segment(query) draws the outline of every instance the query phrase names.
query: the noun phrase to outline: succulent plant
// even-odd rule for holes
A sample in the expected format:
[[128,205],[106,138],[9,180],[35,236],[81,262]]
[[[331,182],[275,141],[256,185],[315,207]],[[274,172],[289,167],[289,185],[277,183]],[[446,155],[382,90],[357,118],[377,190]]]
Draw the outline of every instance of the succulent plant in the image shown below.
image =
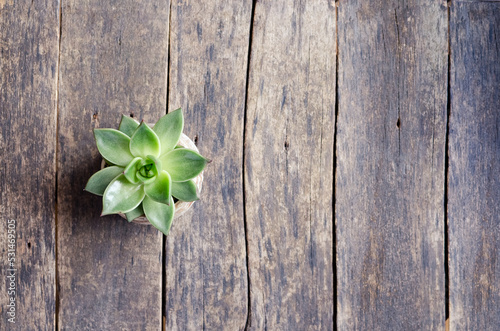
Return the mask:
[[102,215],[124,213],[129,222],[140,216],[145,215],[149,222],[164,234],[168,235],[175,212],[174,198],[181,201],[194,201],[198,199],[196,186],[192,179],[199,175],[204,169],[208,160],[195,151],[178,146],[184,123],[182,109],[177,109],[161,118],[152,128],[143,121],[140,123],[130,117],[123,115],[118,130],[106,128],[102,129],[94,129],[94,135],[98,149],[108,166],[97,172],[88,180],[85,190],[94,194],[102,196],[103,204]]

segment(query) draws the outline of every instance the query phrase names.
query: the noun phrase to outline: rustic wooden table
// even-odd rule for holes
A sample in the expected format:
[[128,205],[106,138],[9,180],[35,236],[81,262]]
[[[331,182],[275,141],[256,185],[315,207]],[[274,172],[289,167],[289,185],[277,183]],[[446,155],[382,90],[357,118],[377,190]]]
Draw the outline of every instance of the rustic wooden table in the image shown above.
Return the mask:
[[[447,319],[451,330],[500,330],[500,1],[393,0],[221,1],[0,0],[0,205],[1,235],[0,330],[415,330],[444,330]],[[202,196],[189,213],[175,221],[170,236],[164,237],[153,227],[130,224],[119,217],[100,217],[101,199],[82,190],[91,174],[99,169],[100,159],[91,133],[94,127],[116,127],[122,113],[153,122],[166,112],[183,107],[187,132],[203,154],[213,159],[205,173]]]

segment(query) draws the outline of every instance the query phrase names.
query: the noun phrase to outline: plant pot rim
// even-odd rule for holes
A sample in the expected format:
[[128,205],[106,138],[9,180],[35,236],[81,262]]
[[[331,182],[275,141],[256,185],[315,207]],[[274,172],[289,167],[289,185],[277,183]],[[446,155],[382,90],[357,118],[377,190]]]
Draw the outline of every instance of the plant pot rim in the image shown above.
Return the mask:
[[[175,209],[174,220],[185,214],[192,206],[195,201],[188,202],[182,201],[177,201],[175,204]],[[194,142],[186,135],[182,133],[178,143],[181,146],[195,151],[199,153],[198,149]],[[202,190],[203,176],[204,170],[198,176],[193,179],[197,189],[197,195],[199,196]],[[151,225],[151,224],[145,215],[143,215],[138,217],[131,221],[131,222],[144,225]],[[117,214],[126,219],[126,215],[123,213],[119,213]],[[105,164],[104,159],[101,164],[101,168],[104,168]]]

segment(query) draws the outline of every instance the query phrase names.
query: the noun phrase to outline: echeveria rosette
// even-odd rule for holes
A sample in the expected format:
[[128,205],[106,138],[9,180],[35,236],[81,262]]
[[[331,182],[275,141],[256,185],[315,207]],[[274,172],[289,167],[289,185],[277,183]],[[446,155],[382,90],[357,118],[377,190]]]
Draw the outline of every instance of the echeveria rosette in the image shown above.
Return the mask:
[[196,186],[192,180],[202,172],[208,160],[196,152],[178,145],[182,132],[184,120],[182,110],[178,109],[164,116],[151,128],[144,121],[140,123],[132,118],[123,115],[118,130],[112,129],[95,129],[94,134],[99,152],[109,165],[96,173],[89,179],[85,189],[92,193],[103,196],[103,208],[102,215],[125,213],[129,222],[140,216],[145,215],[153,226],[167,235],[169,231],[175,212],[174,198],[181,201],[193,201],[198,200]]

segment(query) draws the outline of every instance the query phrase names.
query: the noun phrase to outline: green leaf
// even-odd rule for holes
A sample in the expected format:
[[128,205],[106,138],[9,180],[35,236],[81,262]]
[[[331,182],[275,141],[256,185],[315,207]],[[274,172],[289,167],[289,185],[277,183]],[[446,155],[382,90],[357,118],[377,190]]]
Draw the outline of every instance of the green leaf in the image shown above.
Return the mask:
[[171,181],[170,176],[167,172],[163,170],[159,174],[154,182],[149,184],[145,184],[145,191],[146,195],[155,201],[166,204],[170,204],[171,188]]
[[188,202],[193,201],[199,200],[198,196],[197,195],[197,189],[195,184],[193,180],[187,180],[189,181],[181,182],[172,182],[171,187],[171,194],[176,198],[179,200]]
[[142,175],[141,174],[140,172],[137,172],[136,175],[143,184],[149,184],[154,182],[155,180],[156,182],[156,176],[149,178]]
[[158,137],[154,131],[143,121],[137,129],[132,136],[130,140],[130,151],[133,156],[145,158],[149,155],[152,155],[156,157],[160,156],[160,141]]
[[105,190],[103,197],[103,210],[102,215],[112,214],[121,212],[126,213],[131,211],[137,207],[142,201],[145,195],[143,185],[132,184],[126,179],[124,175],[120,175],[112,181]]
[[91,176],[86,185],[85,190],[91,193],[102,196],[104,193],[106,188],[114,178],[116,178],[119,174],[123,172],[124,168],[116,166],[111,166],[103,169],[97,172]]
[[178,182],[183,182],[195,177],[201,173],[207,163],[207,159],[191,149],[181,148],[183,149],[175,149],[168,153],[159,157],[164,170],[166,170],[170,175],[172,180]]
[[146,159],[146,162],[151,164],[151,168],[150,170],[154,176],[158,176],[162,169],[161,165],[161,161],[155,157],[151,155],[148,155]]
[[119,127],[119,131],[124,132],[127,136],[131,137],[136,129],[138,128],[139,124],[136,120],[130,117],[123,115],[122,116],[121,121]]
[[182,110],[180,108],[176,110],[163,116],[155,125],[153,129],[156,133],[160,139],[161,145],[161,151],[160,156],[174,149],[180,138],[183,130],[184,122]]
[[130,222],[134,220],[134,219],[143,215],[144,215],[144,211],[141,202],[135,209],[131,211],[126,213],[126,215],[128,222]]
[[157,202],[147,196],[143,200],[143,208],[146,216],[151,224],[164,234],[168,235],[174,217],[175,209],[173,200],[171,197],[170,200],[171,200],[169,205]]
[[130,142],[130,138],[125,134],[117,130],[113,129],[94,129],[94,135],[98,149],[101,154],[105,159],[114,164],[121,166],[125,166],[134,158],[130,152],[129,148]]
[[134,184],[138,184],[140,180],[139,179],[136,175],[138,169],[138,165],[139,165],[143,162],[143,158],[137,157],[130,162],[124,170],[124,175],[130,182]]

